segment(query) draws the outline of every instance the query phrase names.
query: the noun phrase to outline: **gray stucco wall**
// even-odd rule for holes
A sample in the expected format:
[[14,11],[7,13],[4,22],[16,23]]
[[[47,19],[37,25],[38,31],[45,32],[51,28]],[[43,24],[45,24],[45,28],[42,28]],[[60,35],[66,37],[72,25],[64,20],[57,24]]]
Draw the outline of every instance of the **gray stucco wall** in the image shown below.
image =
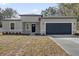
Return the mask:
[[[77,19],[72,18],[70,19],[66,18],[68,19],[64,18],[60,19],[61,18],[56,19],[58,18],[53,19],[55,18],[50,18],[52,19],[48,18],[46,19],[42,18],[40,22],[39,19],[41,16],[21,16],[21,19],[19,20],[15,19],[17,20],[13,20],[7,19],[4,21],[2,21],[2,31],[5,32],[23,32],[21,33],[25,32],[25,29],[23,27],[25,26],[22,24],[27,23],[30,25],[30,32],[31,30],[31,24],[34,24],[35,22],[36,26],[36,33],[39,33],[39,31],[42,35],[43,33],[46,34],[46,23],[72,23],[72,33],[73,35],[76,31],[76,23]],[[10,29],[10,23],[15,23],[15,29],[13,30]],[[32,32],[31,31],[31,33],[32,33]]]
[[43,33],[46,34],[46,23],[72,23],[72,33],[73,35],[76,31],[76,23],[77,19],[41,19],[40,28],[40,33],[43,34]]
[[[38,22],[23,22],[23,33],[32,33],[32,24],[36,24],[36,28],[34,29],[37,30],[33,33],[40,33],[40,23]],[[27,32],[27,25],[28,23],[28,27],[29,27]]]
[[[42,16],[34,16],[30,15],[32,16],[28,15],[30,16],[21,16],[22,23],[24,24],[24,23],[28,24],[30,29],[29,30],[30,33],[32,33],[32,29],[31,26],[32,24],[36,24],[36,32],[34,33],[40,33],[40,23],[39,18]],[[25,25],[22,25],[23,27],[23,32],[24,34],[26,32],[25,29],[26,31],[25,27],[24,29]]]
[[[20,21],[2,21],[2,32],[22,32],[22,22]],[[14,25],[14,30],[11,30],[10,24],[13,23],[14,23],[15,27]]]
[[39,22],[39,17],[42,17],[40,16],[21,16],[22,22]]
[[[12,19],[8,18],[7,18],[2,21],[2,27],[3,25],[2,30],[2,32],[20,32],[25,33],[26,28],[23,27],[27,25],[24,25],[24,23],[29,24],[30,33],[32,33],[32,29],[31,26],[32,24],[36,24],[36,32],[34,33],[39,33],[40,31],[40,24],[39,17],[42,17],[40,16],[21,16],[21,19],[13,18]],[[15,27],[14,30],[11,30],[10,25],[10,23],[14,23]]]

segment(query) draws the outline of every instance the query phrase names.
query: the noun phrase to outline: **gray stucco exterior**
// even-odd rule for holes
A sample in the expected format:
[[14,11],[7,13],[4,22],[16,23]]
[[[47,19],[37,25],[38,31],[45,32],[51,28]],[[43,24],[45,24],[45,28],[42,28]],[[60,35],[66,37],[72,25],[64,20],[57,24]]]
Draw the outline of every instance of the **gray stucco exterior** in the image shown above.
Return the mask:
[[[42,34],[46,34],[46,23],[72,23],[72,33],[73,35],[76,31],[76,25],[77,17],[69,16],[56,16],[48,17],[44,17],[41,15],[20,15],[20,18],[7,18],[3,20],[2,21],[2,28],[1,32],[6,33],[6,32],[10,33],[8,32],[12,33],[16,33],[17,31],[17,33],[28,34],[29,33],[30,34],[34,34],[38,33]],[[9,25],[12,23],[16,24],[14,26],[14,30],[11,30],[11,26]],[[34,29],[35,31],[36,32],[33,31]],[[33,25],[33,26],[32,27],[32,25]]]
[[56,17],[45,17],[41,19],[40,29],[41,31],[40,30],[41,34],[44,33],[46,34],[46,23],[71,23],[72,25],[72,33],[73,35],[76,31],[76,26],[77,18],[76,17],[66,16],[60,16]]

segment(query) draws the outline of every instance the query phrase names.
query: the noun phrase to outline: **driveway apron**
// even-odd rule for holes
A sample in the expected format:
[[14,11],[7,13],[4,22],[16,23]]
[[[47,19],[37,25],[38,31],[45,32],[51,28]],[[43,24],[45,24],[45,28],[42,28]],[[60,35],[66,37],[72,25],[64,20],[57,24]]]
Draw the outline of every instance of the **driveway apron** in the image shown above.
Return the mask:
[[71,35],[53,35],[49,36],[49,37],[62,47],[65,51],[69,53],[69,55],[75,56],[79,56],[79,36]]

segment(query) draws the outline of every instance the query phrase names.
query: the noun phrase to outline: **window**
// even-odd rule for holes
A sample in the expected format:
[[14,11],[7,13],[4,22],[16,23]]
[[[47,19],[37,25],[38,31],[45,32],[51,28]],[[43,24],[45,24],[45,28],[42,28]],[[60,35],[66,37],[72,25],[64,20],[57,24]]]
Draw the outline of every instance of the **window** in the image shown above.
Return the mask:
[[27,25],[27,29],[29,29],[28,24]]
[[14,23],[11,23],[10,26],[11,26],[11,30],[14,30]]
[[2,28],[2,22],[0,22],[0,28]]

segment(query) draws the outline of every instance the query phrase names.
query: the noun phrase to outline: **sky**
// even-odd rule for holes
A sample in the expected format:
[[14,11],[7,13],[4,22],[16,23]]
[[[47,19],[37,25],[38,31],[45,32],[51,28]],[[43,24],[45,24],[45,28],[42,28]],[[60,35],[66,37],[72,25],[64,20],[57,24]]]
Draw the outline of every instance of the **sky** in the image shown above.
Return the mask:
[[50,6],[52,7],[56,7],[57,5],[58,4],[50,3],[5,3],[1,4],[0,2],[0,8],[4,9],[5,8],[11,8],[15,10],[20,14],[40,14],[42,10],[44,10]]

